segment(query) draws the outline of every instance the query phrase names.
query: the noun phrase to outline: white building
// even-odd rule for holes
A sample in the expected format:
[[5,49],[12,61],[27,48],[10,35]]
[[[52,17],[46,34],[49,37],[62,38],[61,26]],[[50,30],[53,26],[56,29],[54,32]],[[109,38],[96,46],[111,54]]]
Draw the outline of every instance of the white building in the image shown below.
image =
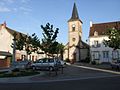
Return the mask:
[[[0,51],[12,53],[10,54],[13,54],[13,48],[11,46],[13,42],[13,37],[14,39],[13,34],[16,33],[17,34],[17,38],[19,38],[20,32],[18,32],[15,30],[13,30],[7,27],[5,22],[2,24],[0,24]],[[28,56],[25,50],[20,50],[22,51],[16,50],[16,54],[15,57],[16,55],[16,60],[23,60],[27,58],[27,59],[35,61],[33,60],[35,60],[39,58],[42,58],[46,56],[42,53],[40,54],[39,54],[31,52],[33,53],[29,55]]]
[[118,22],[114,22],[100,23],[92,24],[92,22],[90,22],[90,26],[89,39],[90,50],[92,62],[94,60],[99,63],[106,62],[112,62],[112,60],[115,60],[120,58],[120,50],[113,50],[113,49],[109,47],[104,45],[103,42],[103,40],[108,40],[108,36],[105,35],[105,33],[107,30],[108,29],[112,28],[116,28],[116,27],[120,29],[120,21],[116,21]]

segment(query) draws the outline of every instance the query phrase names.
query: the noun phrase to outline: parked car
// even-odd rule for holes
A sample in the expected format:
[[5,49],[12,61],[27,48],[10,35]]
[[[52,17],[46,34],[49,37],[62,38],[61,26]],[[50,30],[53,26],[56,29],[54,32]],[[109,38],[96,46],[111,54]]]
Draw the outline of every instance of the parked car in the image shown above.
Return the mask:
[[66,63],[66,62],[62,60],[58,60],[58,61],[62,67],[65,67]]
[[119,71],[120,67],[120,60],[115,61],[117,62],[112,62],[111,65],[112,69],[118,69]]
[[18,61],[12,62],[11,66],[12,70],[15,70],[16,68],[16,70],[29,69],[31,65],[31,62],[29,60],[26,60],[22,61]]
[[31,64],[31,66],[33,70],[37,69],[44,70],[50,70],[50,71],[54,70],[59,67],[60,64],[57,62],[57,60],[50,58],[43,58],[45,59],[40,59]]

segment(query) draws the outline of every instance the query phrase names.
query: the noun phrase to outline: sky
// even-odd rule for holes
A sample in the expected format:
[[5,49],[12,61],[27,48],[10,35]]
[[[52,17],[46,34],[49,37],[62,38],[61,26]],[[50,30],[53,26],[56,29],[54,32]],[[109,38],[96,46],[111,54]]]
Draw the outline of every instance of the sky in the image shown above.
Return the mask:
[[85,41],[88,39],[89,35],[90,25],[90,21],[92,21],[94,23],[99,23],[116,21],[120,21],[120,0],[0,0],[0,24],[1,24],[5,21],[6,21],[7,27],[20,32],[31,35],[31,34],[36,33],[40,40],[43,38],[42,33],[41,25],[45,26],[48,22],[54,26],[54,28],[59,28],[59,33],[57,39],[58,42],[65,44],[68,42],[68,22],[67,22],[70,18],[72,14],[72,11],[74,2],[76,2],[76,4],[79,16],[83,23],[82,28],[82,40]]

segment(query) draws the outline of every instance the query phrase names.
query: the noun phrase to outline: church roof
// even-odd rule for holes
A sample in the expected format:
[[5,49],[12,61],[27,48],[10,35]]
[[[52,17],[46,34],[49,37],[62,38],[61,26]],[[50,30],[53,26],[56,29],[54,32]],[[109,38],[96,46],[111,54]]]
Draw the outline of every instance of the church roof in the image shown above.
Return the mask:
[[116,28],[120,29],[120,21],[115,21],[117,22],[112,22],[102,23],[92,24],[92,26],[90,28],[89,37],[92,36],[94,36],[94,32],[97,32],[99,37],[99,35],[105,35],[106,31],[111,28]]
[[82,22],[79,18],[78,12],[77,9],[75,2],[74,4],[72,14],[71,19],[70,17],[69,21],[73,21],[78,20],[82,23]]

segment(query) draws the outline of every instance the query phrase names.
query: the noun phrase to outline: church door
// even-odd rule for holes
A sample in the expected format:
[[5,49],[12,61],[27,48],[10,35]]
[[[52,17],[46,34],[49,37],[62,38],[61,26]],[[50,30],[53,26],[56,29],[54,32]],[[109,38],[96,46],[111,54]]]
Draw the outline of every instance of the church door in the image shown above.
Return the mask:
[[76,62],[76,53],[74,53],[73,56],[73,63]]

